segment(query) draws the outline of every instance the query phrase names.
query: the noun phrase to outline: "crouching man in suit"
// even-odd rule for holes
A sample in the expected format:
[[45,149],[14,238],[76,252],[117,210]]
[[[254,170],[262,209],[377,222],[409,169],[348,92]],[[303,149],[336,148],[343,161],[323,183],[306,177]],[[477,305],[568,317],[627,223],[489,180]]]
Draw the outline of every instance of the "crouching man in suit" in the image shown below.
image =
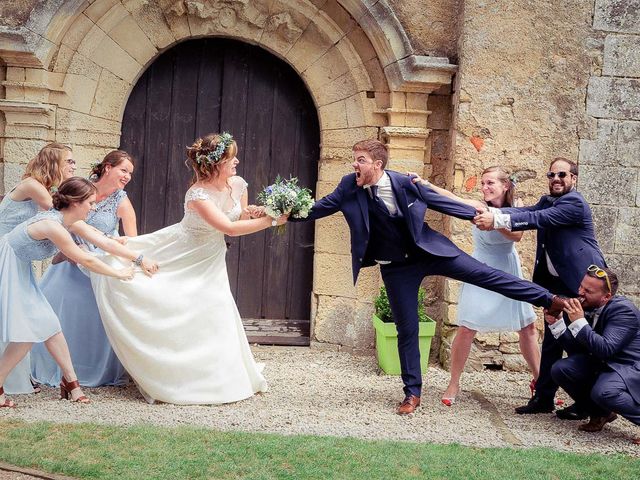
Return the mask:
[[614,421],[618,414],[640,426],[640,311],[629,299],[616,295],[618,280],[616,274],[609,269],[590,265],[580,285],[578,298],[568,300],[568,305],[565,309],[571,323],[567,329],[563,321],[548,314],[544,318],[549,324],[552,333],[571,355],[554,363],[551,370],[552,377],[575,401],[586,408],[590,416],[590,421],[579,426],[580,431],[599,432],[606,423]]

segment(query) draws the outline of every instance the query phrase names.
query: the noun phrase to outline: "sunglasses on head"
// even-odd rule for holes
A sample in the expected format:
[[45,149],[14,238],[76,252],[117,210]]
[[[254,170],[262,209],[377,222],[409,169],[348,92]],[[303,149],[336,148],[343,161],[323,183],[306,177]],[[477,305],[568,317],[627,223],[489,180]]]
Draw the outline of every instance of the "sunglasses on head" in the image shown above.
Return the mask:
[[552,179],[557,176],[558,178],[563,179],[572,173],[564,171],[559,171],[561,172],[548,172],[547,171],[546,176],[548,179]]
[[591,264],[588,268],[587,271],[593,273],[596,277],[602,279],[603,277],[606,281],[609,293],[611,293],[611,286],[610,281],[608,275],[605,270],[604,270],[596,265]]

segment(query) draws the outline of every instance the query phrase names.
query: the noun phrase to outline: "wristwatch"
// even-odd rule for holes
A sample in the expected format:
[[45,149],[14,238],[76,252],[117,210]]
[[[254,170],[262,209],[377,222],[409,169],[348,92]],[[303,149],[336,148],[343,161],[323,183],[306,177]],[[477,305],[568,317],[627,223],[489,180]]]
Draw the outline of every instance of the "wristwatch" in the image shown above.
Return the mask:
[[273,227],[277,226],[277,219],[273,218],[275,219],[272,219],[271,226]]

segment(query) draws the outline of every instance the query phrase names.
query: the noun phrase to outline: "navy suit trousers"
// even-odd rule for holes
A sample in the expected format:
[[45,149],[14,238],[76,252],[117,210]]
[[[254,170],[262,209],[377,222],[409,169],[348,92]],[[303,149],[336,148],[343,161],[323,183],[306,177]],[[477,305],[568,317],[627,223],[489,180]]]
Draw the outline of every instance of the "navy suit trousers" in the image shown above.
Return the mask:
[[418,334],[417,295],[420,284],[426,275],[442,275],[497,292],[516,300],[529,302],[537,306],[550,306],[551,294],[543,287],[488,266],[463,252],[455,257],[443,257],[424,253],[420,253],[404,262],[393,262],[389,264],[381,265],[381,272],[398,332],[398,347],[405,395],[413,395],[420,396],[422,384]]

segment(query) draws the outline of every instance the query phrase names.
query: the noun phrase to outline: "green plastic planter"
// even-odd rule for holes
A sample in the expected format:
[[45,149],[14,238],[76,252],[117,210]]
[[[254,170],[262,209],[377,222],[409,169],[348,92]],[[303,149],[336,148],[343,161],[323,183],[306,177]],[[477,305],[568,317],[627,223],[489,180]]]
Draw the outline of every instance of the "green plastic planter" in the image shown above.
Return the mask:
[[[375,315],[373,317],[373,323],[376,333],[376,348],[378,363],[380,367],[386,374],[393,375],[400,375],[401,371],[397,343],[397,332],[395,323],[385,323]],[[421,369],[423,374],[427,371],[431,340],[435,333],[435,322],[429,317],[427,322],[419,322],[419,345],[421,362]]]

